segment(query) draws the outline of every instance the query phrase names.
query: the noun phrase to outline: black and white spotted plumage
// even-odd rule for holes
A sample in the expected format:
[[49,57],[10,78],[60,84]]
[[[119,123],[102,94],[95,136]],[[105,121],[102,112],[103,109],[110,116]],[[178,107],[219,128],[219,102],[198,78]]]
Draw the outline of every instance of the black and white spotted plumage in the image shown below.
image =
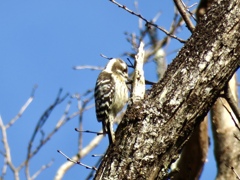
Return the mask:
[[120,59],[111,59],[108,63],[104,70],[99,74],[96,84],[95,89],[95,93],[94,95],[95,97],[96,115],[99,122],[102,122],[103,130],[104,133],[108,133],[110,143],[113,143],[114,141],[113,123],[116,116],[118,112],[120,112],[126,103],[128,99],[128,91],[127,87],[126,82],[128,78],[127,67],[126,63]]

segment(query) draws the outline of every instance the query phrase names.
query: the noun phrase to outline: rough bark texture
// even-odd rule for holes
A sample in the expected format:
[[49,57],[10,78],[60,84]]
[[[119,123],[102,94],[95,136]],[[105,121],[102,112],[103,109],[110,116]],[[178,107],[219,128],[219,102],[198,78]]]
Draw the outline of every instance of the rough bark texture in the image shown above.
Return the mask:
[[220,92],[240,65],[240,21],[240,0],[224,0],[217,3],[209,10],[207,18],[198,24],[195,31],[173,62],[169,66],[162,80],[153,87],[143,101],[128,108],[125,115],[116,132],[116,142],[109,147],[97,172],[95,178],[96,179],[162,179],[166,176],[169,166],[177,157],[182,148],[194,129],[205,116],[217,98]]
[[[169,176],[172,180],[199,179],[200,176],[207,157],[209,141],[208,134],[208,116],[206,116],[199,126],[197,126],[191,136],[187,142],[184,146],[179,159],[173,164],[171,166],[172,170]],[[200,0],[199,5],[197,9],[196,14],[197,21],[199,21],[204,16],[211,5],[213,0]]]
[[197,9],[196,14],[196,16],[198,20],[205,15],[203,14],[207,14],[206,13],[210,7],[211,5],[214,1],[215,0],[200,0],[200,2]]
[[[234,137],[234,134],[238,135],[239,131],[236,127],[229,113],[225,108],[223,105],[224,104],[228,109],[234,117],[235,117],[234,114],[225,99],[221,98],[219,98],[214,105],[212,109],[212,123],[214,139],[214,151],[217,164],[217,168],[218,170],[216,179],[219,180],[232,179],[236,179],[236,176],[231,169],[232,166],[239,175],[240,171],[240,153],[239,155],[240,149],[240,144],[238,140]],[[237,101],[237,95],[236,84],[237,86],[236,76],[234,76],[231,80],[229,84],[230,87],[234,96],[236,103]]]

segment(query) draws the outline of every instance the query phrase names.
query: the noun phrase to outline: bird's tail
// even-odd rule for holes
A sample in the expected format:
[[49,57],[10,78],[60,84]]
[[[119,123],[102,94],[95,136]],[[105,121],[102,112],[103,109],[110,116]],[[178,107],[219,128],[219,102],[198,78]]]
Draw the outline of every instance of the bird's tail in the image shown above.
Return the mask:
[[103,132],[108,134],[109,144],[111,144],[115,141],[115,137],[113,129],[113,122],[112,124],[111,120],[108,120],[105,125],[103,122]]

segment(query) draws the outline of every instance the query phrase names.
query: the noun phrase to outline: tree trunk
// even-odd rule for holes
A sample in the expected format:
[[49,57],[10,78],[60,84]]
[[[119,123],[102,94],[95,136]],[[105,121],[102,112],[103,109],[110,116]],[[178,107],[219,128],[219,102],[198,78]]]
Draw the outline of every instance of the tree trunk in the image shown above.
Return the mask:
[[215,3],[209,11],[207,17],[202,22],[200,21],[194,32],[173,62],[169,66],[162,80],[152,87],[150,91],[142,101],[128,108],[125,115],[116,132],[116,142],[109,147],[96,174],[95,179],[163,179],[167,176],[169,166],[178,156],[182,148],[194,129],[205,116],[216,100],[221,91],[238,68],[240,63],[240,0],[223,0]]

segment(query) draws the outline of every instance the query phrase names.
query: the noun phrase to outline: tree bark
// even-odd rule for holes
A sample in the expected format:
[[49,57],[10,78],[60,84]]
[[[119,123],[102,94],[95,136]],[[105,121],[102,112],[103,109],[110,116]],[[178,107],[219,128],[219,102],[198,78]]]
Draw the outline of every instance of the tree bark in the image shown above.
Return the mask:
[[[183,180],[188,179],[195,180],[199,179],[203,169],[203,167],[205,163],[207,158],[209,142],[208,131],[208,114],[204,119],[200,124],[200,125],[195,128],[191,136],[184,146],[183,148],[180,156],[175,163],[171,165],[171,172],[168,176],[173,180]],[[198,22],[203,16],[204,16],[211,5],[213,0],[200,0],[199,5],[196,11],[196,16]]]
[[182,49],[179,54],[169,66],[162,80],[152,87],[150,91],[142,101],[128,108],[125,115],[116,132],[116,142],[109,147],[96,174],[95,179],[159,179],[163,179],[167,176],[170,164],[177,158],[184,144],[188,139],[195,128],[205,116],[216,100],[221,91],[238,68],[240,63],[240,0],[222,0],[215,3],[208,12],[207,17],[198,23],[195,31]]

